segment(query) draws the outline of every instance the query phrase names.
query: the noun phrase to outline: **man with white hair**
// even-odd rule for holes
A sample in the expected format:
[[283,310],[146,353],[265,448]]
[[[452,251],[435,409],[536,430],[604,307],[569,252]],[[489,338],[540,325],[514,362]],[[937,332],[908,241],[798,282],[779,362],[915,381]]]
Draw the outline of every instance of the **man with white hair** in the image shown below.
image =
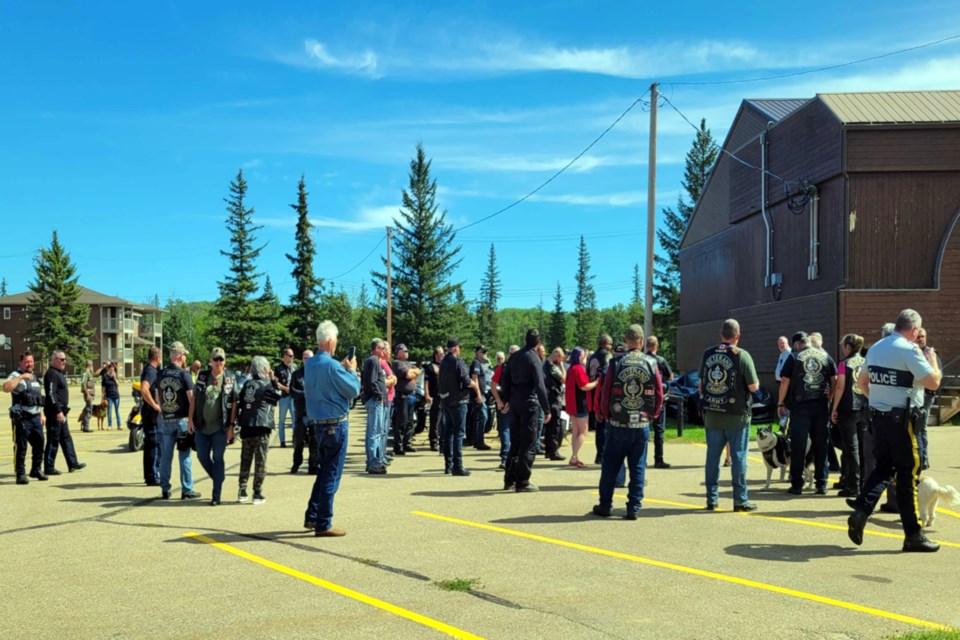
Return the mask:
[[154,399],[161,409],[157,418],[157,426],[160,436],[160,484],[162,492],[162,499],[170,499],[172,487],[171,483],[172,463],[174,450],[178,451],[181,487],[181,499],[196,499],[202,495],[193,488],[191,450],[188,437],[194,433],[193,417],[194,411],[194,384],[191,374],[183,367],[187,352],[182,342],[176,341],[170,345],[169,351],[170,361],[158,374],[156,385],[153,389]]
[[356,357],[345,359],[340,362],[334,361],[338,337],[338,329],[332,321],[323,321],[316,329],[317,351],[315,356],[306,360],[303,367],[307,425],[312,431],[311,435],[317,455],[317,474],[305,514],[304,528],[314,529],[316,537],[342,537],[346,532],[342,529],[332,527],[334,497],[340,482],[347,448],[349,410],[352,401],[360,393],[360,386],[356,371]]

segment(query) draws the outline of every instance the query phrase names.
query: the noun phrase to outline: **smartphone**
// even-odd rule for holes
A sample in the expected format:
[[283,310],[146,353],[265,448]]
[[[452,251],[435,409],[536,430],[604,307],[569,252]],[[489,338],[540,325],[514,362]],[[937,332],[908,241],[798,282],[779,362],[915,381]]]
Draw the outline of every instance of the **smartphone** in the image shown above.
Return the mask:
[[347,353],[346,359],[348,360],[352,360],[355,356],[356,352],[356,347],[354,347],[356,346],[350,347]]

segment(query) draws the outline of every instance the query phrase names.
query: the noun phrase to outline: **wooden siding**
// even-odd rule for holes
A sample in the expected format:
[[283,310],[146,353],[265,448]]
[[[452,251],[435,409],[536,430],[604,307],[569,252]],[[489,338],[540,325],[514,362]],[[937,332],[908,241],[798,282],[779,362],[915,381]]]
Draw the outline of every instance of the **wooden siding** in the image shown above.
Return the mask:
[[864,289],[931,288],[935,286],[936,263],[941,244],[955,214],[960,208],[960,172],[916,173],[899,172],[894,173],[850,174],[850,206],[848,229],[850,250],[847,288]]
[[847,131],[847,173],[876,171],[891,172],[947,171],[960,172],[960,126],[935,128],[866,129],[852,128]]
[[[818,184],[840,174],[842,167],[842,125],[828,108],[820,101],[811,101],[771,128],[768,134],[767,170],[789,181],[805,180]],[[729,193],[730,199],[729,220],[735,222],[760,211],[761,180],[759,170],[735,162],[731,167]],[[761,163],[759,139],[736,151],[736,155],[747,162],[759,167]],[[767,203],[774,204],[786,199],[782,181],[768,177]]]

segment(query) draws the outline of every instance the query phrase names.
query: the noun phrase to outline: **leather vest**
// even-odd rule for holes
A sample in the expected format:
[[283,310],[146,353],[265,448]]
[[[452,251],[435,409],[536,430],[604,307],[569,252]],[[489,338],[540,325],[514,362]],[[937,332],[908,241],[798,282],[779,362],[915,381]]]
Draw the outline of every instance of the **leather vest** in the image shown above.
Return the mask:
[[462,387],[462,382],[460,378],[460,363],[459,358],[451,354],[445,357],[440,365],[439,380],[439,392],[437,395],[443,402],[444,406],[454,406],[461,403],[466,403],[469,399],[465,388]]
[[240,427],[263,427],[271,429],[275,428],[273,406],[276,402],[270,403],[266,397],[273,391],[278,400],[280,396],[279,391],[273,389],[270,379],[252,378],[244,384],[240,394],[239,403],[239,410],[237,422]]
[[[195,400],[194,407],[194,423],[197,428],[205,427],[204,411],[206,388],[214,378],[211,369],[200,371],[197,378],[194,389]],[[224,370],[222,387],[219,399],[221,406],[223,427],[228,424],[231,416],[232,404],[232,396],[236,382],[232,375]]]
[[704,355],[701,382],[701,405],[703,410],[726,414],[742,416],[751,405],[751,395],[745,392],[740,375],[741,351],[737,347],[729,344],[721,344],[707,350]]
[[828,363],[829,355],[818,349],[809,347],[794,355],[793,369],[790,379],[789,397],[793,403],[813,401],[826,401],[827,395],[830,388],[830,381],[825,374]]
[[189,401],[187,395],[187,389],[184,383],[184,376],[185,370],[173,364],[169,364],[159,371],[156,387],[157,385],[161,415],[165,420],[182,419],[187,418],[189,413]]
[[858,379],[865,363],[865,358],[859,355],[854,355],[845,360],[845,380],[844,391],[838,406],[838,410],[851,411],[857,411],[866,407],[866,399],[863,395],[858,385]]
[[612,426],[630,428],[642,428],[648,426],[655,407],[655,398],[657,363],[655,359],[636,349],[617,356],[610,362],[606,375],[612,377],[609,418]]
[[[23,381],[24,387],[21,391],[14,391],[12,394],[12,405],[18,405],[29,413],[38,413],[40,408],[43,404],[43,386],[34,373],[33,379]],[[26,373],[18,368],[15,372],[18,376]]]

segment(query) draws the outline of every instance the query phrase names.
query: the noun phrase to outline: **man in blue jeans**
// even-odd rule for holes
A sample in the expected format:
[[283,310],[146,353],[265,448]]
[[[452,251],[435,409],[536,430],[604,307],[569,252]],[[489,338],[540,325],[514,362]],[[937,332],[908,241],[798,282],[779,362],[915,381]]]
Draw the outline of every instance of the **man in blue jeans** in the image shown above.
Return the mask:
[[447,345],[447,353],[440,365],[438,396],[443,405],[444,418],[441,427],[441,447],[445,460],[445,473],[457,476],[469,476],[471,472],[463,467],[462,448],[466,424],[467,404],[471,396],[480,399],[477,383],[471,380],[466,365],[460,358],[461,349],[459,339],[449,338]]
[[345,530],[332,527],[334,497],[340,483],[347,447],[348,417],[351,401],[360,393],[360,384],[356,374],[356,358],[337,362],[333,359],[336,349],[339,330],[332,321],[324,321],[316,328],[317,353],[304,364],[304,391],[306,400],[307,426],[311,429],[317,452],[317,474],[305,514],[304,528],[315,529],[315,537],[340,537],[345,535]]
[[651,423],[663,409],[663,387],[656,360],[643,352],[644,336],[643,327],[632,323],[626,330],[624,336],[628,351],[613,358],[608,366],[600,396],[600,413],[606,426],[604,450],[599,487],[600,498],[592,513],[605,518],[611,515],[613,494],[618,473],[625,460],[629,474],[626,520],[636,520],[642,507],[647,445]]
[[233,376],[225,370],[225,351],[218,347],[212,350],[208,369],[199,372],[194,389],[194,408],[193,419],[195,430],[196,449],[198,460],[213,482],[211,506],[217,506],[221,503],[222,486],[225,479],[224,453],[228,442],[232,440],[237,411],[237,401],[240,390]]
[[371,342],[371,355],[365,360],[361,376],[361,399],[366,410],[366,430],[365,434],[366,466],[367,473],[377,475],[385,475],[386,471],[384,452],[381,448],[381,432],[384,413],[383,408],[387,398],[386,375],[380,363],[380,359],[385,356],[386,342],[378,338]]
[[749,501],[746,480],[746,472],[753,394],[759,387],[759,381],[751,355],[739,347],[740,331],[739,323],[733,319],[724,320],[721,330],[721,343],[705,351],[700,369],[700,393],[704,417],[707,446],[705,469],[706,504],[707,510],[717,510],[719,497],[718,486],[720,470],[720,457],[727,443],[730,443],[731,471],[735,511],[751,512],[757,509],[756,505]]
[[193,380],[188,371],[184,368],[187,352],[182,342],[176,341],[170,347],[170,363],[159,372],[153,397],[160,407],[160,412],[157,423],[160,436],[161,457],[160,462],[160,481],[163,499],[171,499],[171,478],[173,451],[178,450],[181,487],[181,499],[191,499],[200,498],[201,494],[193,489],[190,448],[187,443],[188,436],[194,433],[193,417],[194,409]]

